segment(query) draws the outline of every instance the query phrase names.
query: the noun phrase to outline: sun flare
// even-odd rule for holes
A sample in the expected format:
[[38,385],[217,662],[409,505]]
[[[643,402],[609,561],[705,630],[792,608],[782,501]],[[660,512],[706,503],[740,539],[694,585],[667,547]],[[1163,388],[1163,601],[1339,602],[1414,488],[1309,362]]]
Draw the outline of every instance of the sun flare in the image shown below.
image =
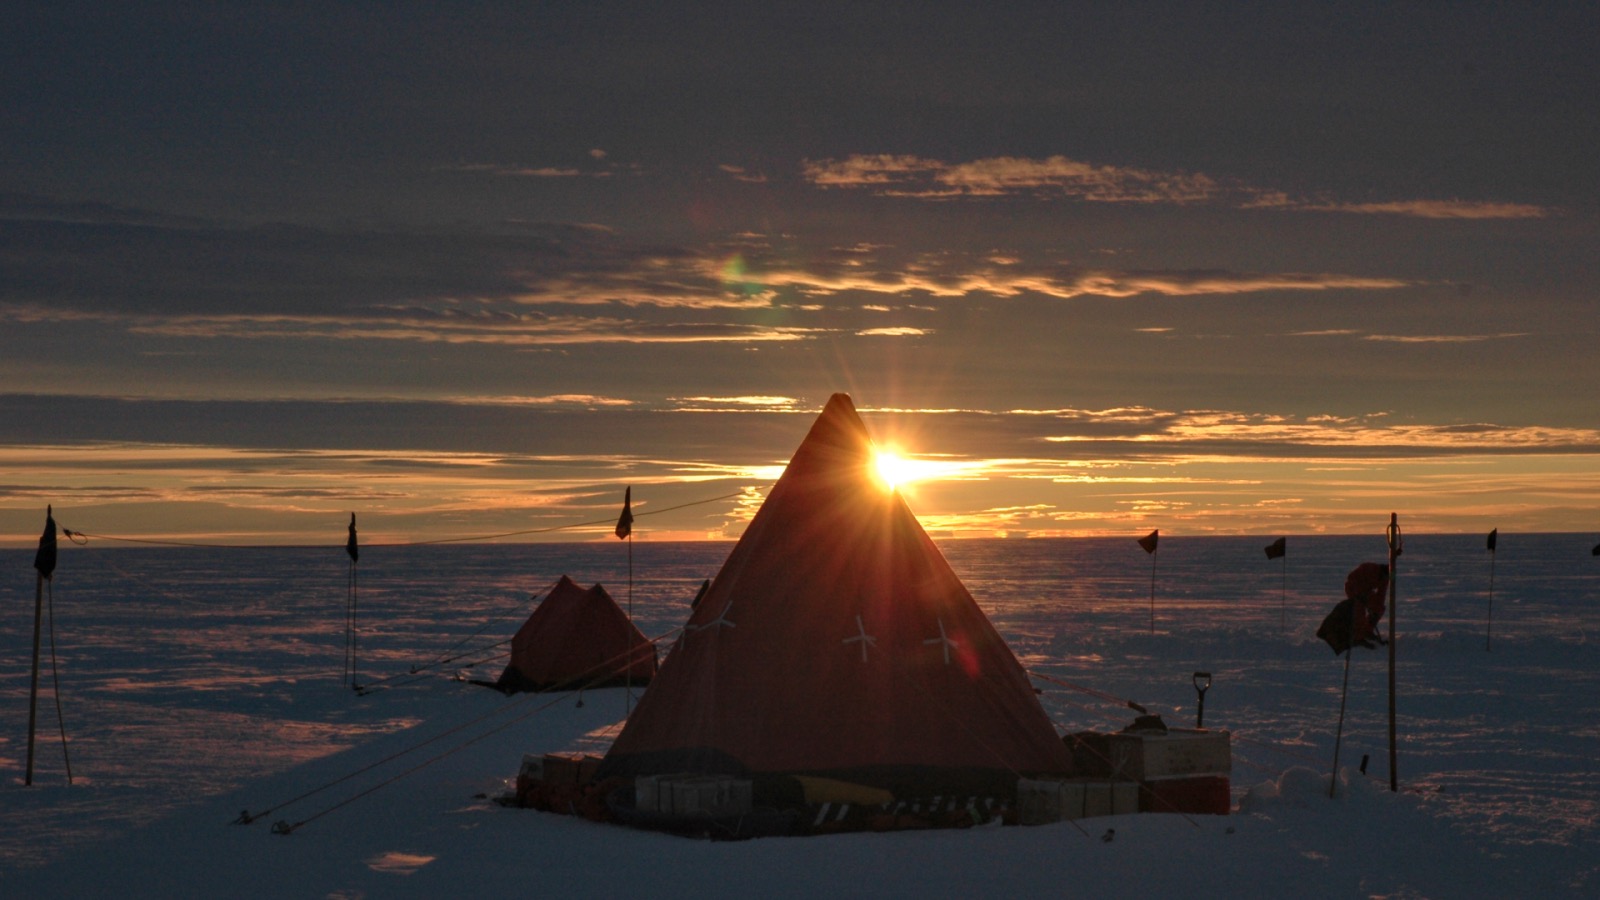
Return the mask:
[[944,462],[906,457],[893,447],[875,450],[874,461],[875,475],[888,490],[895,490],[912,483],[935,479],[953,474],[957,467]]
[[895,452],[884,450],[880,450],[875,453],[875,471],[878,478],[886,488],[894,491],[900,484],[910,480],[910,471],[906,460]]

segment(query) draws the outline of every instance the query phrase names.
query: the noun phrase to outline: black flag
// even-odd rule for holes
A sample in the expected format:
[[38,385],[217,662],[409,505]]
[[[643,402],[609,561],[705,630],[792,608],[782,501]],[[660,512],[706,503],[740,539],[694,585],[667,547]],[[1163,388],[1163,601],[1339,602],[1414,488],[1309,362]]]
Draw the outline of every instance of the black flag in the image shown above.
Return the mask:
[[1488,534],[1486,546],[1488,551],[1492,553],[1496,551],[1498,528],[1494,529]]
[[345,548],[353,563],[359,559],[359,551],[356,524],[356,516],[352,512],[350,523],[348,527],[348,534],[347,543]]
[[45,579],[51,579],[57,562],[57,527],[53,517],[53,510],[52,506],[47,506],[47,519],[44,530],[40,538],[39,545],[33,565],[38,571],[40,576]]
[[1138,539],[1139,545],[1148,553],[1154,554],[1157,549],[1159,537],[1159,529],[1153,531],[1145,537]]
[[631,533],[631,529],[634,517],[631,511],[631,486],[625,489],[625,495],[624,506],[615,528],[615,534],[620,539],[627,538]]
[[1265,554],[1268,559],[1276,559],[1286,556],[1286,537],[1280,537],[1264,548]]

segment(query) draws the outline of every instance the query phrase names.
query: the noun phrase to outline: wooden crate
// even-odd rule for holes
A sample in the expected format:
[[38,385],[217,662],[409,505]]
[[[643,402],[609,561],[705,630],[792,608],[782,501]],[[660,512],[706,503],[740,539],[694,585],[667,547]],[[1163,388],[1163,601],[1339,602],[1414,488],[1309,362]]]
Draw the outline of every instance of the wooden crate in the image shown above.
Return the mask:
[[1140,781],[1181,776],[1226,775],[1231,773],[1230,734],[1226,731],[1173,729],[1164,734],[1146,733],[1114,733],[1109,736],[1108,751],[1114,774]]

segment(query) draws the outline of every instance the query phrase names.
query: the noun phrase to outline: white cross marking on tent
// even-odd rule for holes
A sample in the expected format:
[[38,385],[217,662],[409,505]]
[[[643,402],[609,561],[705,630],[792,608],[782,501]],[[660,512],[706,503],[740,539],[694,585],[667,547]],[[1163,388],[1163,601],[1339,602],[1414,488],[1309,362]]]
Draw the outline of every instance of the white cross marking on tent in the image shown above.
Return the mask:
[[685,631],[697,631],[726,626],[731,628],[737,625],[726,618],[727,614],[731,607],[731,600],[725,607],[717,619],[700,626],[685,626]]
[[950,663],[950,651],[952,647],[958,646],[958,642],[947,637],[942,621],[942,617],[938,618],[939,632],[939,637],[928,639],[924,641],[924,645],[938,644],[942,644],[944,663],[948,666]]
[[841,643],[860,643],[862,659],[864,663],[868,661],[868,645],[875,646],[876,639],[865,632],[861,617],[858,613],[855,617],[858,627],[858,635],[844,639]]

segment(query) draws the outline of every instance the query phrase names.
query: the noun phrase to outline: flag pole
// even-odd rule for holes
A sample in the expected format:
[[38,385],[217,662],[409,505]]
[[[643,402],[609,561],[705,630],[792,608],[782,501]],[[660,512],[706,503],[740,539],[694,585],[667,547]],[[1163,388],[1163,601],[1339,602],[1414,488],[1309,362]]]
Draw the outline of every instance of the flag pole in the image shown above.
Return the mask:
[[1488,599],[1488,607],[1486,621],[1486,652],[1492,651],[1492,615],[1494,591],[1497,536],[1497,528],[1491,531],[1487,540],[1487,546],[1491,560]]
[[635,647],[633,632],[637,628],[633,624],[633,542],[631,528],[627,538],[628,580],[628,617],[629,621],[628,640],[628,658],[626,674],[625,695],[625,717],[631,714],[632,686],[632,670],[634,665]]
[[35,744],[36,714],[39,667],[39,658],[43,589],[46,578],[41,571],[36,577],[36,599],[34,623],[29,702],[28,735],[26,767],[25,772],[25,785],[32,785]]
[[1349,638],[1345,651],[1345,661],[1341,701],[1336,731],[1335,750],[1330,781],[1329,798],[1335,799],[1338,779],[1340,750],[1342,741],[1342,729],[1345,716],[1351,660],[1355,644],[1356,624],[1356,616],[1360,614],[1357,603],[1352,603],[1349,619]]
[[1151,584],[1150,591],[1150,632],[1154,635],[1155,627],[1155,606],[1156,570],[1159,548],[1151,553],[1152,559]]
[[1267,559],[1278,558],[1282,560],[1281,569],[1280,600],[1280,608],[1281,626],[1287,631],[1286,608],[1286,567],[1287,563],[1286,548],[1286,537],[1280,537],[1264,548]]
[[360,688],[356,681],[357,653],[357,640],[356,617],[358,598],[358,568],[359,550],[356,523],[356,515],[352,511],[348,531],[347,543],[345,548],[350,560],[347,599],[346,670],[350,687],[358,692]]
[[625,674],[625,718],[631,714],[632,686],[632,670],[634,666],[635,646],[633,635],[636,629],[633,623],[633,557],[632,526],[634,517],[631,511],[631,485],[625,489],[624,507],[614,530],[616,537],[627,540],[628,580],[628,597],[627,654]]
[[1392,513],[1386,536],[1389,553],[1389,629],[1388,652],[1389,661],[1388,682],[1388,725],[1390,792],[1398,792],[1396,722],[1396,676],[1397,560],[1403,551],[1403,538],[1396,514]]
[[1137,543],[1152,557],[1151,581],[1149,606],[1150,610],[1150,632],[1154,635],[1155,627],[1155,605],[1156,565],[1159,542],[1159,528],[1142,538],[1138,539]]
[[28,734],[25,774],[25,786],[31,786],[35,751],[36,716],[42,612],[45,581],[52,579],[57,559],[56,524],[53,518],[53,507],[47,504],[47,518],[33,565],[37,573],[30,684]]
[[1286,555],[1282,557],[1281,569],[1280,602],[1281,629],[1287,630],[1286,609],[1286,570],[1287,560]]

